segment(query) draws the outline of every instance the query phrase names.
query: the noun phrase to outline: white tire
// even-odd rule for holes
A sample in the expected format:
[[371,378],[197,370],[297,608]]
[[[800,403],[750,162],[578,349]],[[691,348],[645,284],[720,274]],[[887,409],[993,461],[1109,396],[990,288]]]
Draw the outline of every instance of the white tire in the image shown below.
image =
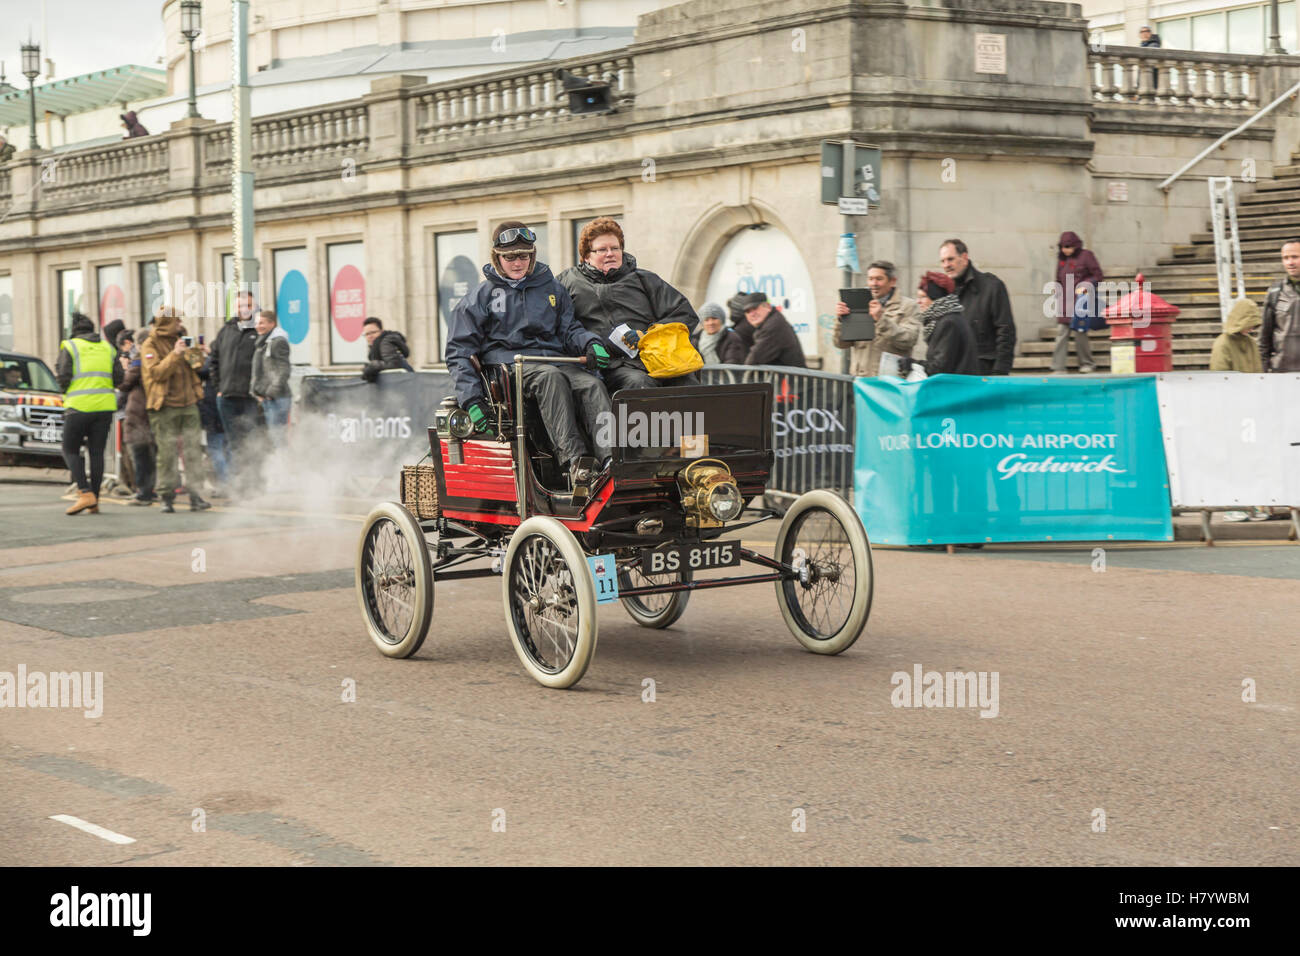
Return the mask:
[[511,536],[502,571],[504,612],[511,640],[522,665],[537,682],[552,688],[569,688],[578,682],[586,672],[595,650],[598,630],[596,591],[585,554],[573,534],[556,519],[537,515],[524,521]]
[[399,503],[386,502],[374,508],[365,521],[357,552],[355,580],[358,600],[369,635],[381,653],[393,658],[406,658],[415,653],[424,642],[432,620],[434,597],[434,579],[425,535],[414,516]]
[[843,497],[826,490],[813,490],[798,497],[785,515],[776,538],[775,559],[785,564],[797,565],[805,571],[801,580],[776,582],[777,601],[789,630],[806,649],[819,654],[838,654],[852,645],[864,629],[870,613],[874,583],[869,541],[858,515]]

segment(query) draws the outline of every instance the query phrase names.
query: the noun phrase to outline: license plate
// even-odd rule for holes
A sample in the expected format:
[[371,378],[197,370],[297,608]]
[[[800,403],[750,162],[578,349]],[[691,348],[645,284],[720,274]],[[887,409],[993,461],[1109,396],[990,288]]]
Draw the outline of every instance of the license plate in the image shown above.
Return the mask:
[[740,564],[740,548],[738,542],[680,545],[673,545],[653,550],[643,549],[641,562],[642,574],[669,574],[685,570],[693,571],[711,568],[735,566]]
[[36,441],[48,443],[61,443],[62,438],[61,429],[50,427],[46,427],[38,430],[35,436]]

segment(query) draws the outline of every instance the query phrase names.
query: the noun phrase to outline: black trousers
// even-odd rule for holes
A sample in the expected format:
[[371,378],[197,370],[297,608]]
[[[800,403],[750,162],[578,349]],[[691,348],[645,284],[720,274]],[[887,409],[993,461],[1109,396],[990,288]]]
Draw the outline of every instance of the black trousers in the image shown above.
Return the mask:
[[538,404],[546,431],[562,463],[568,465],[576,458],[592,454],[601,461],[612,453],[610,447],[597,445],[594,440],[600,425],[602,414],[612,415],[612,406],[604,384],[597,376],[571,364],[556,365],[526,363],[523,368],[523,384],[525,396],[534,399]]
[[694,373],[668,379],[657,379],[652,377],[639,365],[626,363],[604,370],[602,374],[611,394],[623,388],[646,388],[666,386],[675,386],[696,385],[700,382]]
[[981,375],[1007,375],[1008,373],[995,371],[997,360],[994,358],[985,358],[981,357],[978,359]]
[[[113,411],[84,412],[73,409],[66,409],[64,418],[62,446],[64,460],[79,490],[99,494],[104,472],[104,453],[114,415]],[[90,463],[90,475],[86,475],[81,449],[83,443],[88,443]]]
[[136,498],[140,500],[155,498],[156,466],[157,446],[151,442],[128,444],[135,472]]

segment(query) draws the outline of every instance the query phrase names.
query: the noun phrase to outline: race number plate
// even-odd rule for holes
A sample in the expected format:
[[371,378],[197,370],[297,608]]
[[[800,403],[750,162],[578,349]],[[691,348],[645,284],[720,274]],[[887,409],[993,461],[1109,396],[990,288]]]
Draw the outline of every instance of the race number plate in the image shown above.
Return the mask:
[[736,541],[706,544],[672,545],[655,550],[643,549],[641,565],[643,574],[669,574],[685,570],[694,571],[711,568],[735,566],[740,564],[740,546]]
[[592,574],[598,604],[610,603],[618,599],[618,581],[615,557],[612,553],[601,555],[589,556],[587,560]]

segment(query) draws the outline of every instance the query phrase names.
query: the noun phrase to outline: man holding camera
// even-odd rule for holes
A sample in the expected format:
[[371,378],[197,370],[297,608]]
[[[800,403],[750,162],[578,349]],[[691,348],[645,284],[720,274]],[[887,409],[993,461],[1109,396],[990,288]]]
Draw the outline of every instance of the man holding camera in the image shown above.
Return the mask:
[[575,488],[587,484],[593,474],[583,462],[593,451],[599,461],[608,459],[612,451],[594,441],[601,414],[612,414],[611,401],[595,369],[608,367],[610,355],[596,334],[589,332],[577,321],[569,292],[536,257],[536,234],[520,221],[506,221],[494,229],[490,264],[482,267],[486,280],[459,302],[450,319],[445,358],[455,384],[457,400],[480,431],[489,428],[489,408],[480,379],[470,360],[477,355],[483,365],[512,364],[515,354],[538,356],[587,356],[587,368],[569,363],[524,363],[523,384],[525,395],[538,403],[546,431]]
[[186,489],[189,495],[191,511],[202,511],[212,506],[197,493],[207,476],[207,461],[203,454],[198,403],[202,396],[202,385],[197,369],[203,359],[203,347],[188,345],[175,308],[165,306],[160,308],[155,318],[152,332],[141,346],[141,378],[145,391],[150,429],[157,443],[157,473],[164,513],[174,513],[173,501],[179,481],[178,458],[182,444],[186,471]]

